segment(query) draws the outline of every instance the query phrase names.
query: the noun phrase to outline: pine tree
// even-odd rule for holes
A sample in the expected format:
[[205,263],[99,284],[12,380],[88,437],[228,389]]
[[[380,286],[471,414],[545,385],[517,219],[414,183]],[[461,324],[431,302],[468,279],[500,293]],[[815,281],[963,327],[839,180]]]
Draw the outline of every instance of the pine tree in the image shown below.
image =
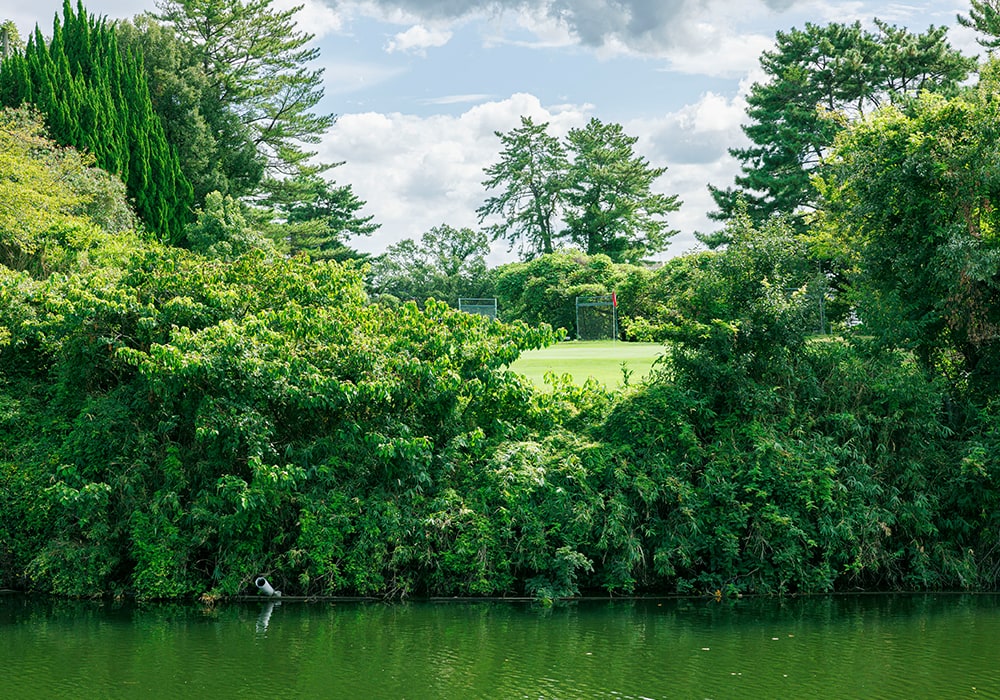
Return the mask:
[[569,164],[563,143],[547,133],[548,123],[535,124],[531,117],[521,116],[521,126],[506,133],[495,131],[502,144],[499,161],[483,170],[488,177],[482,183],[487,190],[498,190],[498,194],[490,196],[477,211],[480,224],[492,217],[496,217],[498,222],[489,226],[488,231],[493,240],[505,239],[511,247],[520,242],[522,255],[529,258],[539,254],[551,254],[555,249],[559,233],[556,228],[562,210],[563,184]]
[[354,193],[350,185],[340,186],[322,174],[336,165],[305,168],[295,177],[265,181],[264,186],[267,195],[260,200],[269,214],[268,235],[277,240],[280,247],[291,253],[307,252],[313,260],[342,260],[363,257],[347,245],[347,239],[358,236],[369,236],[380,227],[371,217],[358,214],[365,204]]
[[971,0],[969,16],[957,15],[957,20],[960,25],[977,31],[983,36],[977,37],[977,43],[992,52],[1000,46],[1000,0]]
[[923,90],[948,92],[961,83],[976,63],[948,45],[945,28],[930,27],[924,34],[914,34],[876,19],[876,32],[863,29],[859,23],[820,26],[807,23],[804,29],[777,33],[775,50],[763,53],[761,63],[768,80],[753,85],[747,100],[749,122],[743,128],[752,145],[729,150],[741,163],[742,173],[735,178],[735,188],[709,188],[720,210],[710,215],[719,220],[730,220],[743,205],[753,221],[761,222],[777,212],[797,216],[813,209],[817,198],[810,179],[840,131],[857,116],[872,112],[883,104],[911,99]]
[[[503,146],[499,161],[484,170],[488,177],[482,184],[489,190],[498,190],[477,210],[482,224],[488,217],[500,216],[500,222],[488,227],[487,232],[494,240],[505,239],[512,246],[520,242],[522,255],[527,259],[554,251],[558,244],[568,242],[589,254],[605,253],[615,261],[639,261],[648,254],[662,251],[676,232],[666,228],[665,215],[680,208],[677,197],[653,192],[652,185],[667,169],[652,167],[647,160],[633,152],[638,138],[626,135],[620,124],[605,124],[594,118],[583,128],[569,130],[565,144],[547,133],[547,123],[535,124],[530,117],[521,116],[521,126],[506,133],[496,132]],[[555,228],[565,222],[565,230]]]
[[639,263],[646,255],[663,251],[676,231],[667,229],[664,216],[680,208],[678,197],[652,192],[654,181],[666,172],[666,167],[655,168],[643,157],[633,151],[638,138],[627,135],[620,124],[605,124],[593,117],[584,128],[570,129],[567,135],[567,150],[571,161],[565,180],[565,216],[569,239],[589,255],[604,253],[617,262]]
[[274,9],[272,0],[157,0],[157,19],[170,25],[200,65],[207,82],[203,113],[219,133],[227,132],[238,141],[244,137],[253,144],[269,175],[294,175],[313,154],[302,149],[304,144],[316,143],[334,121],[333,115],[316,114],[312,111],[323,97],[322,70],[307,67],[318,57],[318,48],[308,46],[314,36],[297,30],[294,18],[301,6],[285,10]]

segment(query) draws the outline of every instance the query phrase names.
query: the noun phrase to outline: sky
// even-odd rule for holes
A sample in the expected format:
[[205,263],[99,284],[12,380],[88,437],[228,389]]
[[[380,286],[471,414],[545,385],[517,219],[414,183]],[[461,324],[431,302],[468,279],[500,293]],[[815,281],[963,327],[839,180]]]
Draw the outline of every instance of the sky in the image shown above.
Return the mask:
[[[721,226],[706,216],[715,208],[707,185],[730,186],[740,167],[727,150],[744,145],[745,98],[753,82],[764,79],[759,67],[760,53],[772,47],[775,33],[814,24],[860,21],[868,27],[875,17],[919,33],[934,25],[949,27],[949,43],[971,56],[981,53],[972,32],[957,25],[956,14],[968,14],[968,1],[804,0],[273,0],[275,9],[303,6],[296,16],[300,30],[312,34],[321,54],[315,67],[324,68],[324,97],[317,110],[338,115],[335,125],[315,148],[320,162],[344,162],[327,173],[339,185],[350,185],[381,228],[373,235],[349,240],[351,247],[377,255],[404,238],[418,239],[436,225],[479,228],[476,210],[490,194],[483,188],[484,170],[499,159],[500,141],[496,134],[519,127],[521,115],[549,124],[549,133],[558,138],[595,117],[605,123],[621,123],[625,133],[638,139],[634,149],[654,166],[668,169],[654,184],[654,190],[680,197],[681,208],[667,217],[667,226],[678,231],[662,259],[698,249],[695,232],[711,232]],[[63,0],[3,0],[0,19],[13,19],[24,37],[37,25],[48,36]],[[84,5],[94,15],[115,19],[155,10],[156,0],[92,0]],[[488,262],[498,265],[518,258],[502,240],[494,245]]]

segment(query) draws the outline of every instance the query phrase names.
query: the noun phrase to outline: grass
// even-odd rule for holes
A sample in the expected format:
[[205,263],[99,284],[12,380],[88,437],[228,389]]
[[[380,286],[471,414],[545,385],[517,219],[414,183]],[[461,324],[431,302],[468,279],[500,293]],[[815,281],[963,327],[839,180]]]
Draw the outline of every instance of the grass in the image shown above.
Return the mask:
[[616,341],[567,341],[539,350],[526,351],[511,365],[510,369],[526,376],[539,388],[545,388],[544,375],[550,371],[560,375],[569,373],[575,383],[582,384],[588,377],[592,377],[609,388],[616,388],[624,384],[623,367],[630,372],[629,382],[638,382],[648,374],[654,362],[663,353],[664,345],[656,343],[636,343]]

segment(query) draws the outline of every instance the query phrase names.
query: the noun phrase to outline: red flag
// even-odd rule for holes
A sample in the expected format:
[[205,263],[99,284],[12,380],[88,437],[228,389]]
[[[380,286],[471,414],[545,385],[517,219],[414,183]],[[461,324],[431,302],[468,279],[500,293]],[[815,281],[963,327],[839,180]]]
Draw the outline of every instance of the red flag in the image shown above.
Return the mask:
[[614,307],[617,307],[617,300],[616,293],[613,291],[611,295],[611,299]]

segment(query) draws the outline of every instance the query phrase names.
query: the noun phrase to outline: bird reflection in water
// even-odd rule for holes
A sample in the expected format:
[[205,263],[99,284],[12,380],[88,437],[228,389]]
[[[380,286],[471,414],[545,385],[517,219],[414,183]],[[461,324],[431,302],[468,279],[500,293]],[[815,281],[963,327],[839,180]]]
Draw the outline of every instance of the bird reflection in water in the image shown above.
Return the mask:
[[256,632],[258,635],[262,635],[266,633],[268,628],[270,619],[273,611],[276,606],[280,606],[282,602],[276,601],[267,601],[263,606],[256,622]]

